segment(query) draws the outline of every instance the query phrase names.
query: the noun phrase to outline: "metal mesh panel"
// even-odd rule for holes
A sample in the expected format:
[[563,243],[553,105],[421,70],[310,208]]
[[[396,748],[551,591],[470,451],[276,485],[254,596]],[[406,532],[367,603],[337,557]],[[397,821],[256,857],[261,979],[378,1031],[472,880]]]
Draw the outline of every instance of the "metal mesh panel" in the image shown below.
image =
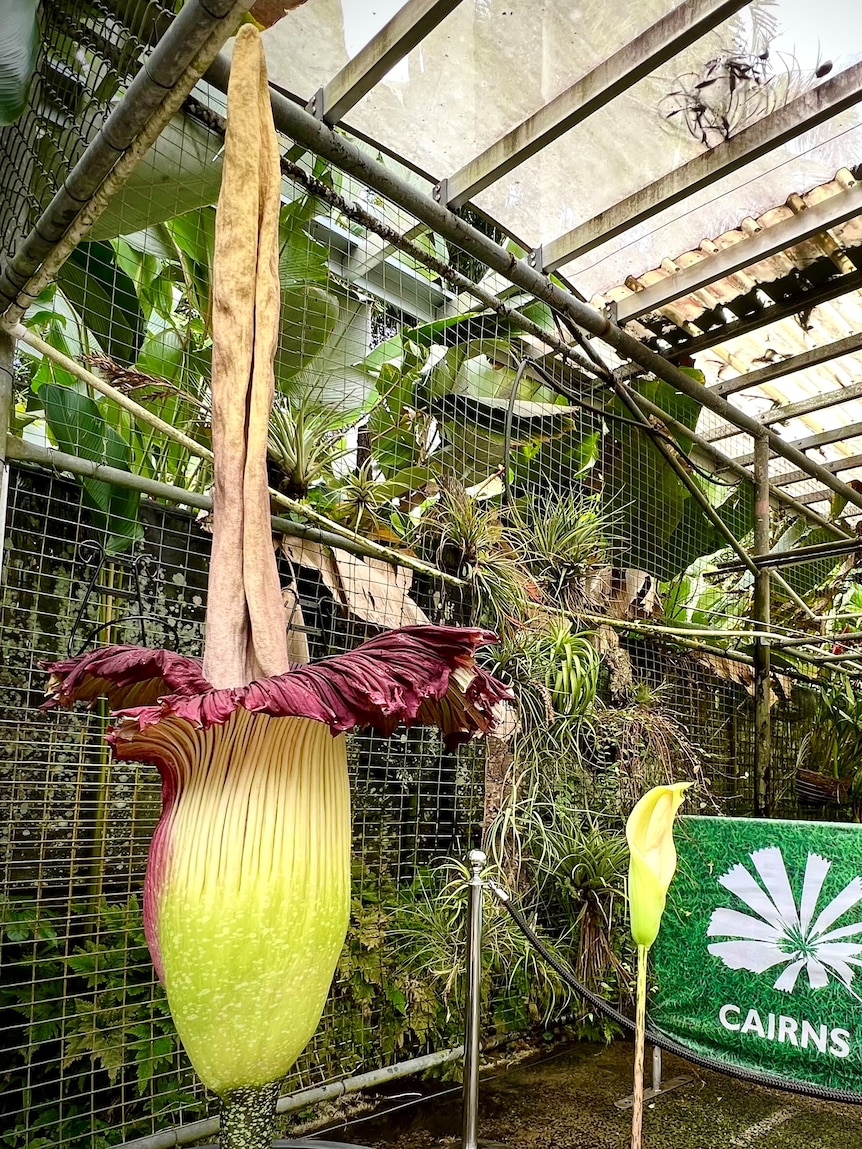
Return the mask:
[[[3,950],[7,1131],[10,1144],[110,1144],[204,1114],[209,1106],[181,1052],[142,937],[140,907],[146,853],[159,808],[159,781],[151,768],[112,762],[103,739],[104,715],[39,712],[45,673],[39,665],[97,636],[104,641],[140,641],[138,613],[139,597],[130,562],[109,559],[92,585],[99,545],[105,542],[73,482],[43,473],[15,470],[10,497],[2,619],[5,764],[3,770],[4,915]],[[357,917],[356,962],[345,959],[321,1028],[287,1084],[297,1087],[341,1075],[380,1057],[383,986],[378,916],[393,917],[400,906],[387,903],[396,882],[406,889],[444,855],[461,854],[474,837],[480,799],[475,752],[446,753],[436,733],[409,731],[392,741],[368,734],[353,737],[349,758],[355,811],[356,886],[382,898],[375,915]],[[190,515],[143,504],[137,568],[148,641],[191,654],[200,652],[209,540]],[[347,650],[356,640],[324,606],[325,590],[300,583],[300,600],[315,655]],[[389,1058],[403,1038],[389,1019],[390,1037]]]
[[116,97],[141,66],[149,51],[168,27],[173,14],[172,5],[154,0],[124,0],[120,3],[105,3],[100,0],[42,0],[40,7],[42,52],[31,90],[29,111],[12,126],[0,128],[0,228],[4,255],[13,253],[17,241],[30,229],[98,131]]

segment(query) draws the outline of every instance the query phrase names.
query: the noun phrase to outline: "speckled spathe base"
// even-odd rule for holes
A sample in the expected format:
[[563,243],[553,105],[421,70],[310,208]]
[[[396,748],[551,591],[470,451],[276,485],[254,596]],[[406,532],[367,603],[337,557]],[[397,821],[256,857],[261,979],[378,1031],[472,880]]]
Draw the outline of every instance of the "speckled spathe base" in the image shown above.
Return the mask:
[[271,1149],[274,1130],[274,1122],[279,1091],[279,1083],[272,1083],[264,1086],[236,1089],[222,1098],[221,1106],[220,1149]]

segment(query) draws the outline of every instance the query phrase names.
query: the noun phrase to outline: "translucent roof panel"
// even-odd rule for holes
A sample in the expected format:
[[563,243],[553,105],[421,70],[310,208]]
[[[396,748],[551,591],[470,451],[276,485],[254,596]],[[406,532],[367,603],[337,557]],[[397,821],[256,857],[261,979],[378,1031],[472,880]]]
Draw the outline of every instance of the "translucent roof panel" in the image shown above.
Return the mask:
[[[862,5],[840,0],[819,0],[815,14],[804,0],[756,0],[615,100],[477,195],[475,202],[521,240],[533,246],[550,241],[722,141],[720,119],[726,111],[733,135],[818,82],[814,72],[829,60],[832,75],[862,57]],[[675,0],[649,0],[614,7],[611,19],[605,0],[461,0],[460,4],[345,117],[347,123],[436,179],[448,177],[676,6]],[[561,268],[587,297],[738,222],[746,214],[757,214],[794,192],[826,180],[840,165],[856,166],[862,112],[850,111]],[[336,75],[400,9],[402,0],[308,0],[265,34],[271,79],[306,100]],[[716,60],[731,60],[739,70],[731,98],[721,84],[704,83]],[[700,102],[715,116],[701,119]]]
[[[464,0],[345,117],[347,123],[439,179],[451,174],[677,5],[678,0],[652,0],[616,6],[611,20],[605,0],[562,3],[558,0]],[[397,0],[309,0],[264,34],[271,80],[306,100],[335,75],[402,6]]]
[[641,223],[559,269],[589,298],[661,264],[662,260],[698,246],[705,239],[715,237],[736,226],[747,216],[757,217],[785,200],[792,191],[802,193],[831,179],[840,167],[856,168],[862,157],[862,105],[843,113],[705,189]]
[[[744,10],[483,192],[475,201],[532,245],[550,241],[723,141],[720,117],[727,112],[732,136],[816,84],[815,69],[828,61],[810,30],[802,52],[782,49],[790,33],[780,34],[786,0],[768,6],[769,20],[752,17],[751,9]],[[802,172],[783,171],[776,182],[761,184],[762,201],[750,202],[745,187],[755,174],[762,174],[797,158],[815,142],[835,136],[862,120],[858,110],[846,113],[800,147],[795,143],[769,153],[757,166],[746,166],[721,189],[725,201],[721,211],[738,217],[782,201],[790,191],[822,182],[842,163],[858,163],[848,144],[835,163],[835,151],[821,155]],[[846,0],[824,0],[818,7],[818,29],[843,29],[828,76],[862,57],[862,5],[847,5]],[[657,230],[654,219],[563,269],[587,295],[620,280],[620,263],[582,282],[581,274],[620,248]],[[712,64],[720,56],[735,58],[739,66],[751,68],[766,49],[769,53],[761,74],[765,82],[738,80],[732,97],[721,91],[721,79],[711,84]],[[721,231],[717,213],[703,224],[691,220],[692,238],[662,235],[658,249],[646,244],[634,254],[652,266],[668,253]],[[690,213],[694,201],[686,200],[668,215],[671,221]],[[700,204],[716,202],[716,188],[700,193]],[[712,108],[703,93],[718,91]]]

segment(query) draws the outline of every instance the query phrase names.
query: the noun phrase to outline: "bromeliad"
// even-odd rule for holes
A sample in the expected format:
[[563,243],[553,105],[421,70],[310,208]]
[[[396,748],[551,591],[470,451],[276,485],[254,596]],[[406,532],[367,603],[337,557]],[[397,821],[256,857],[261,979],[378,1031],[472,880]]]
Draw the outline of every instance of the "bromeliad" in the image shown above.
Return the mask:
[[231,70],[223,182],[216,225],[213,337],[212,426],[215,471],[213,541],[203,663],[167,651],[128,646],[105,647],[50,666],[49,707],[106,697],[116,720],[109,739],[116,757],[155,764],[163,780],[163,810],[152,839],[145,883],[144,910],[147,941],[185,1048],[202,1081],[222,1097],[222,1145],[231,1149],[257,1149],[271,1142],[277,1087],[318,1025],[348,924],[350,821],[345,732],[364,725],[388,735],[401,723],[437,725],[450,746],[491,729],[508,691],[474,663],[475,650],[495,637],[481,630],[417,625],[381,634],[346,654],[293,668],[288,661],[285,616],[271,534],[266,472],[266,450],[279,305],[277,253],[280,174],[260,38],[250,24],[238,34]]

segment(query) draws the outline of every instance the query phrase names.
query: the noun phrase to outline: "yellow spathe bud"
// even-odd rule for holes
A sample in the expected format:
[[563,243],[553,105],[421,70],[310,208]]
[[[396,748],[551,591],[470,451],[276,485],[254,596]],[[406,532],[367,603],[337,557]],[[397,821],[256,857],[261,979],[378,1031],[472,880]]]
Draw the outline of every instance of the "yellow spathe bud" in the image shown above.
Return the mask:
[[666,901],[667,891],[676,869],[677,856],[673,838],[674,817],[683,799],[684,791],[692,784],[687,782],[655,787],[642,796],[632,811],[626,825],[626,835],[630,850],[628,893],[632,936],[637,946],[650,947],[657,936]]

